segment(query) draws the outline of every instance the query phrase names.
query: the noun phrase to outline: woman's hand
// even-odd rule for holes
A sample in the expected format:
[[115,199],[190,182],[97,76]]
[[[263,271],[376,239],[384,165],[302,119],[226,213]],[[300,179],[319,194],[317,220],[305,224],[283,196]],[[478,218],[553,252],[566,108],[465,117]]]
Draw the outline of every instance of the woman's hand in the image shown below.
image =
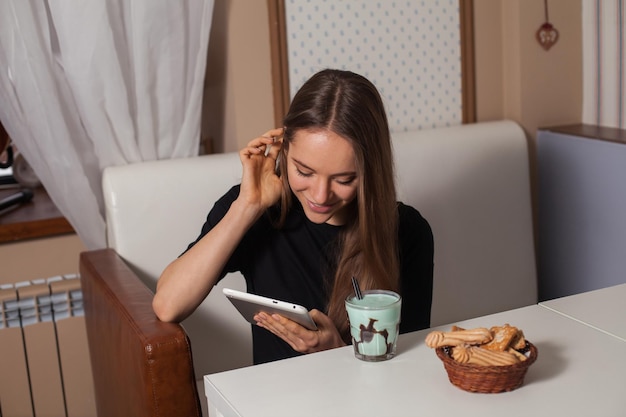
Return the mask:
[[246,204],[256,208],[261,212],[276,203],[280,197],[282,189],[282,183],[276,172],[276,160],[282,144],[283,128],[270,130],[261,136],[250,141],[245,148],[240,151],[240,157],[243,168],[243,174],[240,191],[240,198]]
[[303,353],[311,353],[343,346],[345,345],[338,331],[330,318],[318,310],[314,309],[309,312],[312,318],[318,327],[318,331],[312,331],[305,328],[297,323],[278,314],[269,315],[269,314],[262,312],[256,315],[255,318],[257,325],[268,330],[285,341],[296,351]]

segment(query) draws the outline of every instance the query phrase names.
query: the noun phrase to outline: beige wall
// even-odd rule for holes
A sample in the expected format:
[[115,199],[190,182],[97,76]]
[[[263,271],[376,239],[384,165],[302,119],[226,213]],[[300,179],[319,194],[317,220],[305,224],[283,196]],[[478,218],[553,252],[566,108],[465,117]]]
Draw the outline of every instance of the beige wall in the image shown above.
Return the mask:
[[[549,5],[550,20],[560,33],[560,40],[548,51],[544,51],[535,40],[535,32],[544,21],[544,3],[524,0],[474,0],[476,72],[476,103],[478,121],[484,121],[508,118],[516,121],[523,126],[530,138],[534,138],[537,128],[541,126],[581,122],[582,113],[582,55],[581,0],[550,0]],[[267,4],[263,1],[233,0],[217,0],[209,49],[203,130],[204,135],[213,139],[213,149],[217,152],[237,150],[254,137],[273,126],[273,111]]]
[[269,38],[269,19],[266,1],[256,0],[216,0],[208,54],[204,101],[203,136],[211,138],[214,152],[237,151],[252,139],[273,128],[274,121]]
[[[560,39],[550,51],[546,52],[535,41],[535,32],[543,21],[543,2],[523,0],[474,0],[477,101],[477,116],[479,121],[509,118],[521,124],[531,139],[539,126],[581,122],[582,107],[582,65],[581,0],[551,0],[549,4],[551,21],[560,32]],[[259,0],[216,0],[208,56],[203,125],[203,135],[212,138],[215,152],[237,150],[254,137],[273,127],[273,111],[267,2]],[[0,245],[0,282],[12,282],[77,272],[78,254],[84,248],[75,234],[61,237]]]
[[537,128],[551,125],[580,123],[582,119],[582,43],[581,0],[550,0],[549,5],[549,20],[559,32],[559,41],[547,52],[537,42],[534,34],[544,21],[544,2],[529,2],[525,0],[475,0],[475,26],[477,117],[479,121],[507,118],[514,120],[522,125],[530,138],[534,138]]
[[502,37],[501,0],[477,0],[475,4],[474,16],[475,38],[475,58],[476,72],[475,76],[476,86],[476,112],[478,121],[502,120],[503,114],[504,87],[503,82],[503,63],[504,45]]
[[0,244],[0,284],[13,283],[21,281],[52,277],[53,276],[78,273],[78,254],[85,249],[79,238],[74,234],[42,239],[36,239],[13,243]]

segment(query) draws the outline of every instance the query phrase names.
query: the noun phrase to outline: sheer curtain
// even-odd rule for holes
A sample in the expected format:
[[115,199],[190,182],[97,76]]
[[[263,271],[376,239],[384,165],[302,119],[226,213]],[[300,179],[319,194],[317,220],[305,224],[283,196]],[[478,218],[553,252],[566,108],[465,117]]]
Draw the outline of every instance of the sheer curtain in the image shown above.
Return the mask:
[[582,0],[583,38],[583,123],[621,129],[626,129],[626,62],[626,55],[624,48],[626,41],[626,3],[622,0]]
[[0,118],[17,148],[29,163],[60,210],[72,225],[87,248],[96,249],[106,246],[100,174],[105,167],[149,160],[186,157],[198,154],[202,97],[207,51],[214,0],[1,0],[0,5]]

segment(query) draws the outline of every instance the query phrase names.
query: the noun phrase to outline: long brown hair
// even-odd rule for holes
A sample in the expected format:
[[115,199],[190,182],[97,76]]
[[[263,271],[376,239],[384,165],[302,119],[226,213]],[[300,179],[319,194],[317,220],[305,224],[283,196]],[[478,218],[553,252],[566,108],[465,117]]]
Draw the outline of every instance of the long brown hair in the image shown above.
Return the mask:
[[[399,272],[397,242],[397,226],[398,220],[393,160],[388,123],[382,100],[375,86],[363,76],[347,71],[328,69],[317,73],[304,84],[293,98],[290,108],[284,120],[285,131],[279,161],[279,167],[286,167],[289,145],[298,130],[327,129],[348,140],[353,145],[359,182],[354,207],[355,213],[343,227],[339,238],[335,272],[330,281],[327,313],[333,321],[346,342],[350,340],[348,323],[343,301],[353,292],[351,280],[353,275],[357,278],[362,289],[385,289],[398,291]],[[285,217],[291,202],[286,168],[281,170],[284,190],[281,202],[281,219]]]

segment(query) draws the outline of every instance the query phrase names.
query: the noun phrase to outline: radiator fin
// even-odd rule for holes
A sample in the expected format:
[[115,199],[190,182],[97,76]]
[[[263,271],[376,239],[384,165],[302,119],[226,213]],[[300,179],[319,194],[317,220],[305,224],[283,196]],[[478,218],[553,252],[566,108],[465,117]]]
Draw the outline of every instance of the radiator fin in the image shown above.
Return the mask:
[[79,275],[73,274],[37,280],[19,282],[0,286],[0,366],[3,376],[0,380],[0,415],[39,417],[96,417],[94,390],[85,325]]

